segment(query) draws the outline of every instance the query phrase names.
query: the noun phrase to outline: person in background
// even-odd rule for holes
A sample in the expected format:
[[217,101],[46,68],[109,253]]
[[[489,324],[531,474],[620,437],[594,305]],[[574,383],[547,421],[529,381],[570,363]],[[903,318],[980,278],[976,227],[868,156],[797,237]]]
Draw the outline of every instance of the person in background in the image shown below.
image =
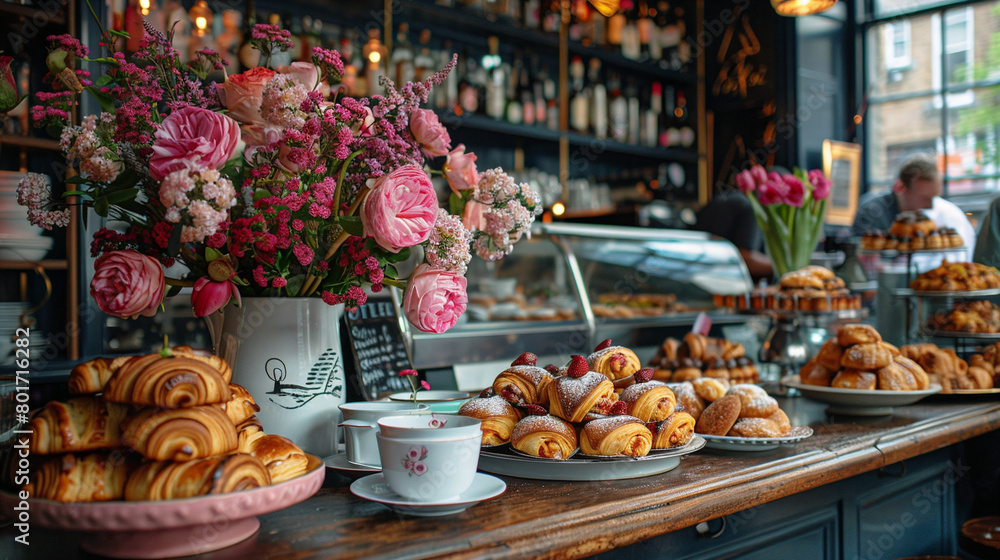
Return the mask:
[[852,234],[857,237],[863,236],[866,232],[878,230],[887,231],[900,212],[921,210],[940,227],[952,227],[961,236],[968,251],[968,258],[971,258],[976,241],[974,228],[963,211],[954,204],[942,198],[942,178],[933,160],[923,156],[916,156],[907,160],[901,167],[898,178],[891,188],[884,191],[868,193],[861,199],[852,227]]
[[749,201],[743,193],[734,189],[726,189],[717,192],[708,203],[697,213],[696,222],[692,229],[706,232],[728,240],[737,247],[755,283],[762,279],[772,279],[774,272],[770,258],[763,252],[764,246],[763,235],[756,221]]
[[980,227],[973,258],[973,262],[1000,268],[1000,196],[996,196],[992,201]]

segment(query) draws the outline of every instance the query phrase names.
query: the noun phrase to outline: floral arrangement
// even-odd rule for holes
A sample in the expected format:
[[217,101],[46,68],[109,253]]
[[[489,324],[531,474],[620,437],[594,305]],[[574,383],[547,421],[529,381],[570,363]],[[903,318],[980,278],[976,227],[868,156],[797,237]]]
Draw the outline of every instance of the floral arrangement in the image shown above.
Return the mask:
[[[173,295],[183,286],[192,287],[193,314],[207,316],[241,296],[320,297],[327,303],[354,307],[367,301],[364,285],[376,293],[388,285],[404,289],[403,309],[408,320],[421,331],[442,332],[453,326],[467,305],[465,272],[473,252],[488,261],[503,258],[529,229],[540,208],[540,196],[499,169],[477,171],[475,155],[455,146],[434,112],[418,107],[453,68],[455,60],[425,81],[397,86],[386,79],[384,95],[349,98],[340,84],[344,67],[338,52],[314,47],[311,60],[276,69],[266,67],[271,54],[290,48],[289,32],[270,25],[256,25],[251,38],[265,65],[214,82],[207,76],[224,71],[224,60],[214,51],[202,50],[189,63],[182,63],[168,36],[147,25],[138,51],[128,56],[116,48],[121,32],[103,34],[108,55],[97,60],[107,71],[96,79],[74,65],[88,56],[87,48],[69,35],[52,36],[48,63],[53,91],[36,94],[41,103],[30,110],[34,124],[58,132],[66,160],[80,174],[70,179],[63,200],[54,200],[31,173],[19,187],[19,200],[29,208],[30,222],[49,228],[65,224],[74,201],[123,226],[103,228],[93,236],[91,254],[98,257],[90,292],[104,312],[121,317],[156,314],[162,294]],[[71,126],[70,113],[84,91],[96,96],[104,111]],[[432,172],[443,174],[452,192],[440,202],[431,179]],[[419,264],[407,279],[396,269],[420,246]],[[428,169],[432,158],[446,158],[439,170]]]
[[833,183],[818,169],[807,171],[795,168],[792,174],[768,173],[761,165],[754,165],[749,169],[744,170],[736,175],[737,186],[748,198],[753,208],[756,220],[763,233],[770,257],[775,270],[779,276],[808,265],[822,230],[826,202]]
[[402,377],[407,380],[411,388],[410,401],[416,403],[417,401],[417,394],[420,389],[430,390],[430,384],[425,380],[418,380],[418,372],[412,369],[405,369],[396,374],[400,377]]

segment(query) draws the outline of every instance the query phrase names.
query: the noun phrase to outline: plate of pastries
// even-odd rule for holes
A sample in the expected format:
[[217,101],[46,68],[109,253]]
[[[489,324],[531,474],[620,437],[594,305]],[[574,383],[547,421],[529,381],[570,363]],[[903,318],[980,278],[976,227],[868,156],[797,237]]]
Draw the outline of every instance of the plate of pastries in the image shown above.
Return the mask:
[[[254,415],[260,409],[246,389],[231,382],[232,371],[223,359],[182,345],[149,355],[94,359],[74,366],[69,377],[70,398],[65,402],[50,402],[37,410],[24,429],[30,430],[30,474],[18,476],[9,464],[4,479],[12,493],[0,492],[0,503],[7,508],[24,492],[31,497],[32,521],[47,528],[86,532],[80,546],[92,553],[115,557],[161,558],[196,554],[232,545],[250,536],[260,526],[255,516],[275,511],[311,497],[323,483],[325,472],[321,459],[307,454],[285,437],[265,433]],[[211,534],[200,535],[213,526]]]
[[657,316],[672,313],[687,311],[687,306],[677,301],[676,295],[672,294],[646,293],[607,293],[598,295],[597,300],[591,307],[595,316],[605,318],[627,318]]
[[934,344],[921,344],[907,345],[900,347],[901,354],[921,365],[928,374],[932,383],[940,384],[942,394],[1000,394],[1000,341],[986,346],[966,360],[959,357],[952,348],[941,348]]
[[910,252],[952,250],[962,247],[964,243],[961,237],[954,228],[940,227],[922,211],[907,211],[899,214],[891,225],[888,232],[879,230],[866,232],[862,237],[860,246],[863,251],[894,251],[902,253]]
[[976,295],[991,295],[1000,294],[1000,272],[995,268],[977,263],[963,262],[950,262],[946,260],[936,268],[918,275],[910,284],[910,288],[919,295],[930,295],[949,296],[956,293],[967,296]]
[[555,480],[604,480],[643,477],[668,471],[679,465],[680,457],[702,448],[706,442],[694,433],[696,418],[678,406],[677,395],[664,383],[652,379],[653,369],[643,367],[633,351],[605,340],[588,356],[576,355],[564,366],[539,366],[535,355],[527,352],[515,359],[509,367],[497,375],[492,385],[460,408],[458,414],[480,418],[483,438],[479,469],[496,474]]
[[781,380],[782,384],[799,390],[806,397],[829,403],[828,412],[855,415],[891,415],[893,407],[911,404],[927,396],[941,391],[941,385],[932,382],[926,371],[918,363],[902,354],[899,348],[884,341],[875,328],[865,324],[848,324],[839,328],[835,337],[824,342],[817,354],[802,367],[799,374],[786,377]]
[[690,332],[680,340],[670,337],[663,342],[647,365],[654,369],[654,380],[666,382],[683,382],[705,377],[720,379],[733,384],[740,383],[756,383],[760,381],[759,371],[755,363],[747,355],[743,345],[721,338],[708,337],[697,332]]
[[789,272],[781,276],[777,285],[755,289],[747,294],[727,295],[716,295],[712,297],[716,306],[738,309],[760,310],[813,313],[827,313],[861,310],[861,296],[850,293],[843,279],[838,277],[828,268],[816,265],[810,265],[801,269]]
[[928,334],[935,335],[958,337],[970,335],[993,335],[1000,334],[1000,307],[988,300],[955,301],[950,310],[936,313],[929,318],[925,325]]
[[[792,426],[787,415],[779,406],[778,402],[762,388],[752,384],[736,384],[707,396],[713,397],[701,413],[695,427],[695,432],[705,439],[708,447],[732,451],[762,451],[776,448],[783,444],[795,443],[812,435],[813,431],[807,426]],[[706,392],[695,390],[696,394],[702,395]]]

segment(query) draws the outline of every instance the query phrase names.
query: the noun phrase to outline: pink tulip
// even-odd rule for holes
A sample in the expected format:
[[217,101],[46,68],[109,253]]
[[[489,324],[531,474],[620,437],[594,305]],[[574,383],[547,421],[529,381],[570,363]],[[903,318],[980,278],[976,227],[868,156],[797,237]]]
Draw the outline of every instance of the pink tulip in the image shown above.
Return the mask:
[[94,263],[95,273],[90,286],[90,293],[100,309],[105,313],[121,318],[134,318],[140,315],[150,317],[155,315],[163,297],[165,283],[163,270],[159,262],[152,258],[134,251],[113,251],[101,255]]
[[793,174],[786,174],[782,176],[782,180],[787,187],[784,196],[784,202],[795,207],[801,207],[805,197],[805,188],[801,180]]
[[410,323],[420,330],[426,332],[442,333],[453,327],[466,309],[468,299],[466,289],[467,285],[466,278],[443,269],[434,268],[426,264],[421,264],[414,271],[410,278],[405,291],[402,306],[405,315]]
[[176,110],[164,119],[156,133],[149,164],[151,177],[156,180],[161,180],[173,171],[186,168],[200,168],[219,169],[232,157],[240,141],[240,129],[236,121],[223,114],[193,106],[186,106]]
[[769,181],[757,188],[757,197],[761,204],[766,206],[783,202],[783,190],[778,187],[776,183]]
[[755,190],[757,186],[756,182],[752,174],[749,170],[744,170],[736,175],[736,184],[740,191],[746,194]]
[[450,148],[450,137],[446,129],[439,121],[438,117],[432,110],[422,109],[415,109],[410,114],[410,129],[415,139],[420,146],[423,153],[429,157],[435,157],[447,155]]
[[766,171],[763,166],[759,165],[755,165],[751,167],[750,172],[753,178],[755,183],[758,187],[762,185],[767,182],[768,176]]
[[375,240],[378,245],[389,251],[397,253],[405,247],[411,247],[427,240],[435,224],[438,208],[438,204],[435,192],[429,177],[420,167],[411,164],[403,166],[378,179],[362,205],[360,215],[365,234]]
[[451,188],[456,194],[460,194],[460,191],[474,188],[480,179],[475,164],[477,157],[473,152],[465,153],[465,146],[460,144],[448,154],[446,163],[443,168],[445,176]]
[[813,196],[814,200],[824,200],[829,196],[832,186],[832,182],[826,177],[822,171],[818,169],[809,171],[808,176],[809,181],[813,188]]
[[237,306],[241,306],[241,298],[237,286],[229,280],[221,281],[216,281],[207,276],[198,279],[195,283],[191,297],[194,317],[203,317],[211,314],[228,304],[231,299],[235,298]]

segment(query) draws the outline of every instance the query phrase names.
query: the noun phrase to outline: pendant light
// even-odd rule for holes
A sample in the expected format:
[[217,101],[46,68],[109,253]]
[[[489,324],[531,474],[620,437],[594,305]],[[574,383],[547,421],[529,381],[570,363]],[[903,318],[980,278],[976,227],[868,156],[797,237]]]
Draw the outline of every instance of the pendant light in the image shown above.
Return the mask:
[[836,0],[771,0],[772,6],[779,15],[786,16],[802,16],[816,14],[824,11],[832,7],[836,4]]

